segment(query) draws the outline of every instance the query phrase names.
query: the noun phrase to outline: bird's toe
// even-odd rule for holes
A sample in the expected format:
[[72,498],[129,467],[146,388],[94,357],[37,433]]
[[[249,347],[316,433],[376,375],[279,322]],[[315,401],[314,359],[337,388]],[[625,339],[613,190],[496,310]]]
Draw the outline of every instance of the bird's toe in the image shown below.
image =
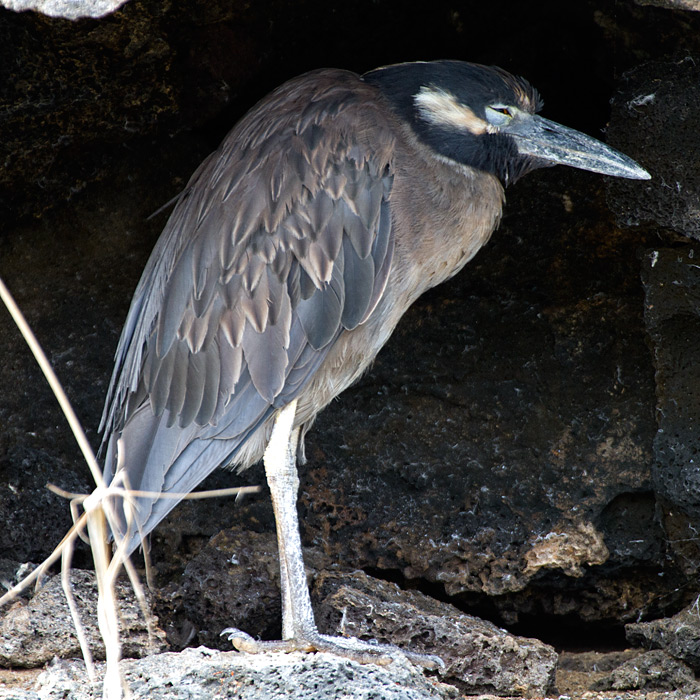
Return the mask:
[[314,632],[297,635],[291,639],[275,641],[265,641],[253,639],[250,635],[236,628],[226,628],[220,635],[226,635],[238,651],[249,653],[280,652],[291,652],[296,651],[329,653],[364,664],[387,665],[403,655],[412,663],[427,669],[444,669],[445,665],[442,659],[434,655],[406,651],[392,645],[367,642],[351,637],[337,637],[325,635]]

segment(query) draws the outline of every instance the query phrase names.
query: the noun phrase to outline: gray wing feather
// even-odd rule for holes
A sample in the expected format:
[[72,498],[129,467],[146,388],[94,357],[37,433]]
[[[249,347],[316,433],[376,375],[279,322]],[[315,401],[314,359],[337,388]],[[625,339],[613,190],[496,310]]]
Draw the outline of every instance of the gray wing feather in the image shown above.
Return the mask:
[[349,249],[352,245],[346,236],[343,245],[344,258],[343,283],[345,288],[354,290],[352,294],[347,295],[343,309],[342,322],[343,326],[349,329],[355,328],[365,316],[370,305],[373,293],[375,274],[375,266],[373,257],[369,256],[363,259],[356,255]]
[[[215,468],[232,461],[249,436],[277,409],[295,398],[312,377],[343,330],[355,328],[368,318],[384,291],[393,251],[389,203],[393,174],[393,126],[382,111],[373,107],[377,95],[355,75],[340,71],[320,71],[287,83],[254,108],[196,171],[171,216],[138,285],[117,351],[115,367],[101,424],[106,457],[105,474],[110,479],[118,466],[125,471],[132,488],[187,493]],[[137,522],[144,535],[177,503],[173,500],[140,498]]]
[[332,274],[322,294],[315,293],[300,301],[296,309],[296,313],[299,318],[308,343],[317,351],[327,347],[339,332],[342,313],[345,301],[345,295],[340,260],[336,260],[332,268]]

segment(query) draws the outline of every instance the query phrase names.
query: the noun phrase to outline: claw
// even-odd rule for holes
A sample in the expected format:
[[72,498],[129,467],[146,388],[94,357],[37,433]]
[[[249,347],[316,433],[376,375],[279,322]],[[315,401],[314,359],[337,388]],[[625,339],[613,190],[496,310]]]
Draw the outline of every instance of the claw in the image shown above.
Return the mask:
[[238,651],[250,653],[257,653],[258,649],[259,641],[254,639],[248,634],[236,628],[225,628],[220,634],[220,636],[230,635],[227,637],[232,644]]

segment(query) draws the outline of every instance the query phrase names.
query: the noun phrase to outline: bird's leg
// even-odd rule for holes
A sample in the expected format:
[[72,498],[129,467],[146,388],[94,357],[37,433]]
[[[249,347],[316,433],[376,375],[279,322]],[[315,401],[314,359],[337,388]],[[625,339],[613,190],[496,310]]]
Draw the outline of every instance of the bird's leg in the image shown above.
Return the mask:
[[293,427],[296,405],[295,400],[278,413],[264,457],[265,469],[275,515],[280,564],[283,626],[283,641],[258,641],[238,629],[226,629],[221,634],[227,634],[235,647],[241,651],[253,653],[268,651],[317,651],[333,653],[363,663],[387,664],[402,653],[415,663],[430,668],[442,666],[442,661],[437,657],[406,652],[389,645],[374,644],[350,638],[321,635],[317,630],[312,609],[303,559],[296,506],[299,482],[296,466],[296,457],[299,429]]
[[265,469],[275,515],[280,567],[280,576],[282,600],[283,640],[293,639],[297,634],[315,630],[315,623],[308,589],[301,545],[297,510],[296,505],[298,496],[299,480],[296,465],[296,453],[300,428],[293,428],[296,405],[294,400],[280,412],[264,455]]

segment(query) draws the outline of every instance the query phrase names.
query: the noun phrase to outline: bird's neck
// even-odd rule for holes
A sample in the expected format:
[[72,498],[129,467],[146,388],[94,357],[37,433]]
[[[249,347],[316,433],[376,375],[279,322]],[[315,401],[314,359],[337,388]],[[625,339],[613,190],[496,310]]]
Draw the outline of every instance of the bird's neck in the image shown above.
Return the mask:
[[[426,290],[439,284],[456,274],[478,251],[488,240],[500,221],[504,197],[504,188],[496,177],[435,155],[414,140],[407,151],[397,148],[396,173],[391,198],[392,213],[394,217],[395,230],[411,231],[397,240],[393,267],[403,278],[396,281],[399,287],[411,292],[411,302]],[[423,167],[417,168],[414,161],[416,154],[423,159]]]

